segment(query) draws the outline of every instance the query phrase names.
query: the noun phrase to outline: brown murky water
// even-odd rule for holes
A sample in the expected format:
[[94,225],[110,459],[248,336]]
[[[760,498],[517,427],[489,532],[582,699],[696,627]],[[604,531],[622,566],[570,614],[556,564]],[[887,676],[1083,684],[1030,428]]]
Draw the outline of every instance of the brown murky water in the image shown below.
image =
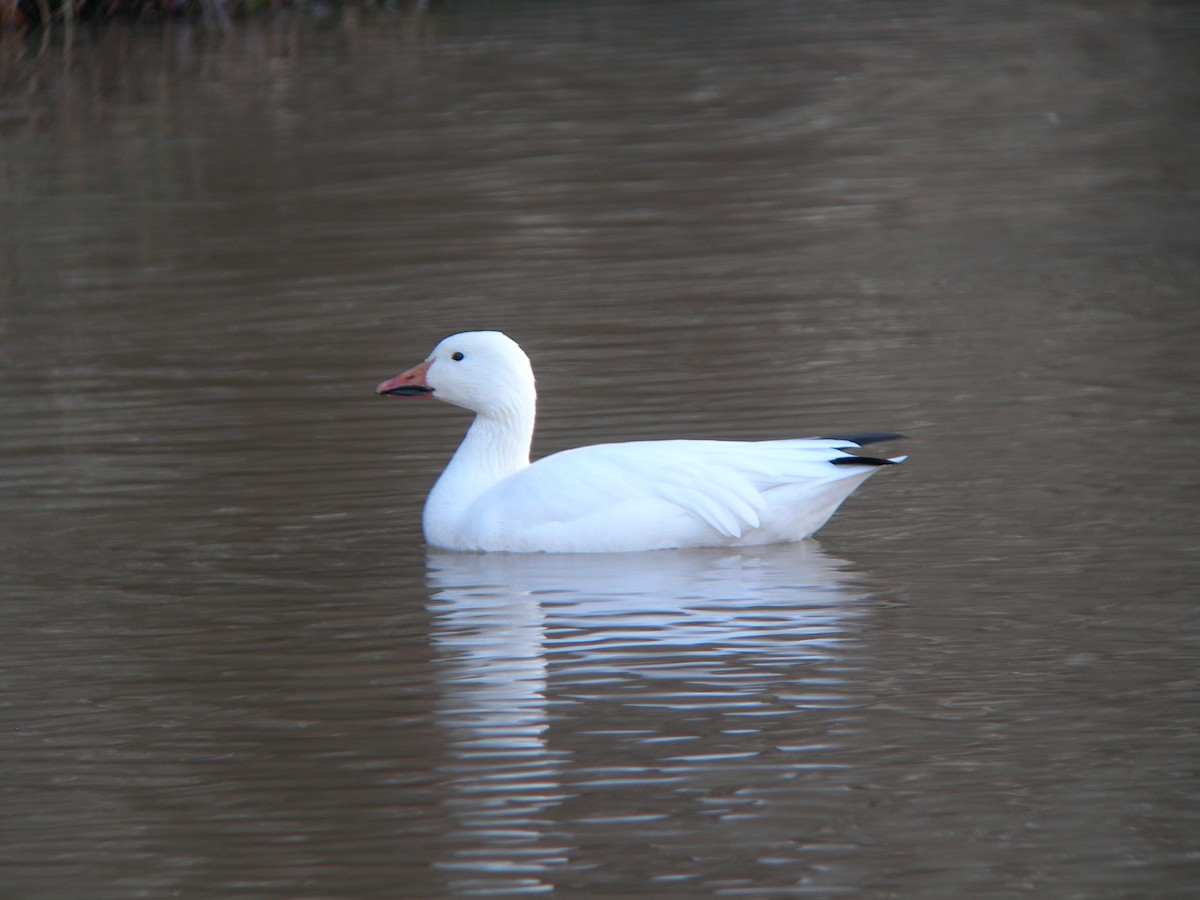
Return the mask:
[[[551,891],[596,896],[1188,897],[1200,881],[1197,377],[1200,205],[1200,19],[1191,5],[1067,3],[475,3],[311,19],[285,14],[216,36],[181,25],[82,30],[71,47],[0,35],[0,835],[0,894],[17,898],[175,896],[380,897]],[[454,330],[506,329],[532,353],[543,394],[537,452],[600,440],[688,436],[754,438],[890,428],[911,434],[909,464],[872,480],[812,543],[744,553],[657,553],[612,559],[429,554],[419,534],[420,502],[467,423],[456,409],[377,399],[371,389]]]

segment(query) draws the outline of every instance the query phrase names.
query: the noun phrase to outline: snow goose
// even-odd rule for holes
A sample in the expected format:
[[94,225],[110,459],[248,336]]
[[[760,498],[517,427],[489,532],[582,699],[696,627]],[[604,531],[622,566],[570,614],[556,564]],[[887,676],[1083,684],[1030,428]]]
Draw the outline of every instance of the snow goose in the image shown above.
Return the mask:
[[536,389],[530,360],[515,341],[495,330],[455,334],[441,341],[422,363],[376,386],[378,395],[436,398],[472,411],[476,418],[427,498],[423,515],[423,530],[429,545],[450,550],[530,552],[609,552],[692,547],[758,545],[803,540],[821,527],[849,495],[879,467],[904,460],[857,456],[844,451],[869,443],[902,437],[888,433],[752,442],[707,440],[669,440],[598,444],[560,452],[531,463],[529,457],[535,419]]

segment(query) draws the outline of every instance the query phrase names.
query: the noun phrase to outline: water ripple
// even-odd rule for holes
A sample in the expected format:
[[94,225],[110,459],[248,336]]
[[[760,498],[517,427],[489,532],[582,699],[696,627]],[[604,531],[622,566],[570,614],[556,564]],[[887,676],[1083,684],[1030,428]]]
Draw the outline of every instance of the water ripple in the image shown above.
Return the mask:
[[[436,718],[447,734],[450,760],[443,770],[455,798],[445,808],[456,823],[454,848],[441,867],[464,873],[461,890],[535,891],[567,862],[561,847],[563,833],[624,834],[631,828],[664,839],[679,839],[674,814],[646,805],[645,792],[695,793],[697,814],[731,822],[761,816],[764,799],[710,791],[714,781],[785,780],[830,763],[799,758],[827,756],[833,743],[781,741],[775,725],[814,709],[852,707],[847,675],[836,666],[852,622],[866,613],[865,598],[851,586],[845,565],[811,543],[746,552],[708,551],[601,556],[430,554],[428,573],[433,642],[439,654],[442,692]],[[590,722],[615,717],[647,727],[593,728],[559,738],[553,723],[585,718]]]

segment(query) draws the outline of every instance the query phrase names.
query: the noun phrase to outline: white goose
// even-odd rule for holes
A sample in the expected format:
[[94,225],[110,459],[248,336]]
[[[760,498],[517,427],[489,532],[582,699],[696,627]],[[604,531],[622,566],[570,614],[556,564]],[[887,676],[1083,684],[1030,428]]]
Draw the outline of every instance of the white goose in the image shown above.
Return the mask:
[[849,495],[880,466],[904,460],[853,456],[843,450],[902,436],[882,433],[830,438],[762,441],[665,440],[602,444],[567,450],[531,463],[529,457],[535,418],[536,390],[530,361],[517,343],[498,331],[460,333],[442,340],[424,362],[378,385],[377,394],[433,397],[475,412],[474,422],[425,502],[423,528],[429,545],[452,550],[532,552],[608,552],[690,547],[755,545],[802,540],[822,526]]

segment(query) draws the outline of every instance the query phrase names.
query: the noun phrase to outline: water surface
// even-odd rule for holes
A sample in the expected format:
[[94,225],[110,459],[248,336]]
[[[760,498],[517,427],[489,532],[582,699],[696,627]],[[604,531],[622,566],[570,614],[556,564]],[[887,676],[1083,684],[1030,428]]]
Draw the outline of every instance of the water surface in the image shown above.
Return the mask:
[[[321,23],[287,13],[213,34],[181,23],[82,30],[70,46],[0,35],[0,747],[0,893],[17,897],[245,896],[376,897],[542,892],[601,895],[1179,897],[1193,895],[1198,869],[1197,385],[1199,19],[1189,5],[1037,3],[829,4],[768,2],[447,4],[433,11],[346,12]],[[770,438],[884,428],[909,433],[910,461],[871,480],[818,536],[796,547],[599,557],[464,556],[426,551],[419,530],[420,503],[467,424],[460,410],[374,397],[373,384],[422,358],[442,335],[467,328],[503,328],[531,352],[542,392],[536,454],[592,441],[668,437]]]

